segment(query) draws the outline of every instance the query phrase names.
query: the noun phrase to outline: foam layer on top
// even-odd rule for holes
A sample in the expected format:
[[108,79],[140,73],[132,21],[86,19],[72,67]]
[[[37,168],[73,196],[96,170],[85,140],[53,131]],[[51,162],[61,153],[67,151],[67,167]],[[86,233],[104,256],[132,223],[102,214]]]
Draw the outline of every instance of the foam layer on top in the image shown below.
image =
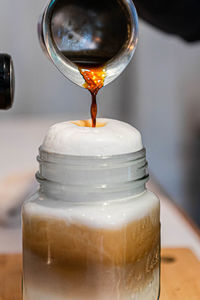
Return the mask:
[[118,155],[136,152],[143,148],[142,140],[140,132],[129,124],[120,121],[109,119],[97,119],[97,127],[93,128],[86,125],[90,121],[71,121],[55,124],[49,129],[42,145],[42,150],[52,153],[83,156],[103,156]]

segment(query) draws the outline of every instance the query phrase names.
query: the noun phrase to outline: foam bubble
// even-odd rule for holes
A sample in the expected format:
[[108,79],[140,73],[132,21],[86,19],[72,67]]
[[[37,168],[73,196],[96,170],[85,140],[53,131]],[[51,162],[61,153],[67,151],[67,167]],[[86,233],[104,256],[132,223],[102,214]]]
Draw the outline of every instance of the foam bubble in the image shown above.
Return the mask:
[[118,155],[136,152],[143,148],[142,140],[140,132],[129,124],[120,121],[109,119],[97,119],[97,124],[101,125],[95,128],[89,127],[89,121],[70,121],[56,124],[51,127],[50,128],[47,133],[42,146],[42,150],[52,153],[83,156],[103,156]]

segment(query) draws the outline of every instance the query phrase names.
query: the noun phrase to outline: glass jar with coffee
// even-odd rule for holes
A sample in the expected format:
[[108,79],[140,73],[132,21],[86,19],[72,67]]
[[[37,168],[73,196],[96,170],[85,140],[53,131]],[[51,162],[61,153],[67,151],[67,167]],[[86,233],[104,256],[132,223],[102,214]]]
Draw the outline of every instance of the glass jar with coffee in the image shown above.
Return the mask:
[[92,128],[92,121],[77,121],[60,123],[52,126],[48,132],[40,149],[38,160],[40,165],[40,169],[36,176],[40,186],[39,191],[24,203],[23,212],[23,243],[24,275],[23,300],[120,300],[157,300],[159,296],[160,240],[160,207],[158,198],[151,192],[146,189],[146,183],[148,179],[147,163],[140,133],[133,127],[123,122],[106,119],[97,119],[96,127]]

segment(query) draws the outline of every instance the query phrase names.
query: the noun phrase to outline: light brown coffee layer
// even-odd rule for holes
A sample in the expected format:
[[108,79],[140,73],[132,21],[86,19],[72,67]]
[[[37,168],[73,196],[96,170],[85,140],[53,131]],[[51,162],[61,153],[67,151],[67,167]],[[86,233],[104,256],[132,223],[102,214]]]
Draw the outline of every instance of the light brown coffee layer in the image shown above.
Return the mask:
[[42,216],[24,216],[23,223],[23,239],[25,248],[43,259],[50,256],[51,260],[61,264],[71,265],[78,264],[83,266],[93,262],[97,263],[120,266],[129,263],[133,263],[143,258],[148,253],[155,249],[159,243],[160,235],[159,209],[154,209],[148,216],[140,220],[131,222],[118,229],[107,229],[87,227],[86,225],[69,223],[65,220]]
[[153,279],[154,272],[159,266],[160,236],[159,206],[151,211],[149,215],[139,220],[131,222],[115,229],[89,227],[82,224],[74,223],[70,223],[66,220],[53,218],[49,216],[27,215],[23,216],[24,271],[24,280],[25,288],[29,285],[38,289],[68,297],[67,299],[85,299],[89,300],[98,299],[104,299],[106,294],[109,299],[120,299],[118,294],[130,294],[138,292],[149,284]]
[[122,293],[130,294],[138,291],[149,284],[152,280],[155,269],[159,267],[160,236],[159,209],[154,209],[148,216],[137,221],[131,222],[118,229],[101,229],[89,227],[81,224],[72,224],[62,219],[57,219],[46,216],[24,216],[23,222],[24,264],[24,280],[25,286],[30,285],[52,293],[56,293],[77,299],[97,299],[96,295],[106,294],[109,295],[108,299],[117,299],[117,294]]

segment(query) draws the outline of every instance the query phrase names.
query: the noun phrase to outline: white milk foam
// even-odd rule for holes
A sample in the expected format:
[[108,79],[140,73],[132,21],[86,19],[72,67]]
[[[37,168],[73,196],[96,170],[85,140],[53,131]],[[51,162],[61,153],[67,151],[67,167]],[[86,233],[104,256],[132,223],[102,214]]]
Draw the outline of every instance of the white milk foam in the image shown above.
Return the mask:
[[[78,206],[73,203],[60,201],[54,201],[46,198],[37,200],[33,202],[31,201],[27,203],[24,209],[26,216],[32,216],[49,217],[60,220],[64,220],[68,224],[76,224],[74,223],[82,224],[86,226],[95,228],[114,229],[118,229],[127,224],[131,222],[139,220],[147,216],[151,215],[152,211],[156,211],[156,218],[154,214],[152,216],[152,223],[158,222],[157,217],[158,219],[159,214],[158,212],[160,208],[158,199],[152,192],[146,191],[140,195],[136,197],[132,197],[124,199],[120,199],[120,201],[104,202],[105,203],[97,202],[84,202],[84,205]],[[123,206],[121,205],[123,200]]]
[[70,121],[56,124],[51,127],[47,133],[43,143],[42,148],[45,151],[52,153],[71,155],[86,156],[102,156],[117,155],[131,153],[139,151],[143,148],[142,140],[140,132],[129,124],[117,120],[107,119],[97,119],[97,122],[105,123],[105,126],[101,127],[91,128],[93,127],[81,127],[71,122],[78,122],[76,121]]

